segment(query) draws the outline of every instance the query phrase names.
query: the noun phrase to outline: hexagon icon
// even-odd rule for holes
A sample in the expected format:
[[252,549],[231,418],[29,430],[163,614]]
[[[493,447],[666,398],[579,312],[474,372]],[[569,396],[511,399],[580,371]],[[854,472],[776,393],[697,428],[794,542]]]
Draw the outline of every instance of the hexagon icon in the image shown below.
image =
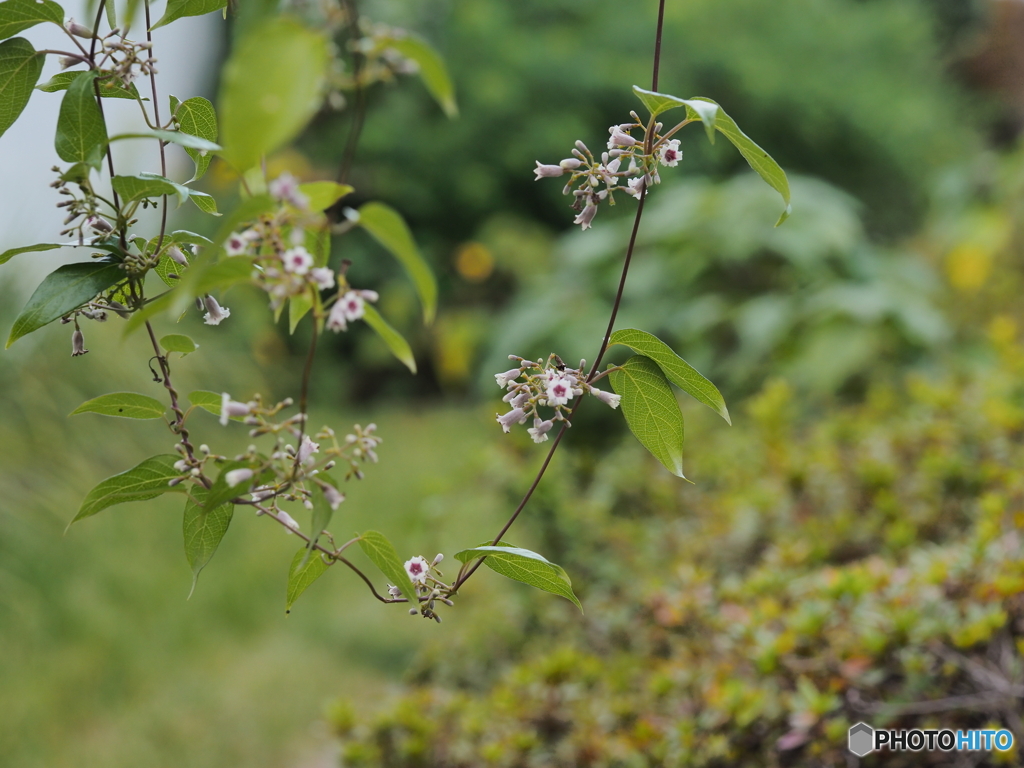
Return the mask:
[[848,735],[848,745],[850,752],[859,757],[863,757],[873,751],[873,741],[874,729],[870,726],[862,722],[853,725],[849,730]]

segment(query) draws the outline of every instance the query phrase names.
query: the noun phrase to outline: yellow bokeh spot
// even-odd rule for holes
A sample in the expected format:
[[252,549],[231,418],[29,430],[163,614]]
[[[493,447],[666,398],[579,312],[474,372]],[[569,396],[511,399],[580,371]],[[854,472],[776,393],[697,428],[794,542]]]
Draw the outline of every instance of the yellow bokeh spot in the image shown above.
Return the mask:
[[494,257],[490,250],[480,242],[467,242],[458,248],[455,255],[455,263],[456,269],[460,276],[470,282],[477,283],[484,281],[492,274],[494,267]]
[[1004,347],[1013,343],[1016,339],[1018,331],[1016,322],[1009,314],[999,314],[992,319],[988,325],[987,332],[989,339],[998,347]]
[[975,293],[982,287],[990,275],[992,263],[992,256],[990,251],[973,244],[962,244],[953,249],[948,255],[946,261],[946,267],[947,275],[951,285],[957,290],[967,293]]

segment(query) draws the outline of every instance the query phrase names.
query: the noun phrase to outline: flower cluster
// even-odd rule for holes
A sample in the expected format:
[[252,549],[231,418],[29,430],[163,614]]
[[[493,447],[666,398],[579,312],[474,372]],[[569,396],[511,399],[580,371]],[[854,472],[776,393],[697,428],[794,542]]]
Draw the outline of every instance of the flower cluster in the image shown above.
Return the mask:
[[[578,369],[569,369],[556,354],[551,354],[547,361],[539,360],[535,362],[511,354],[508,359],[519,361],[519,367],[494,375],[499,386],[508,390],[502,400],[510,405],[511,410],[504,414],[496,414],[496,419],[505,433],[509,433],[512,425],[526,423],[531,416],[534,424],[527,430],[535,443],[545,442],[556,421],[570,422],[566,413],[572,413],[568,403],[574,398],[589,393],[613,408],[617,408],[621,399],[619,395],[601,390],[591,384],[585,371],[586,360],[581,360]],[[540,411],[541,407],[551,408],[553,412],[549,418],[544,418]]]
[[[431,562],[420,556],[415,556],[404,563],[405,570],[416,591],[416,596],[409,596],[410,602],[419,602],[419,608],[409,608],[410,615],[421,614],[424,618],[433,619],[440,624],[442,619],[435,612],[437,600],[451,607],[455,604],[443,595],[450,592],[451,588],[437,578],[443,575],[437,566],[445,557],[439,552]],[[388,593],[393,598],[403,597],[401,590],[393,585],[388,585]]]
[[[651,185],[660,183],[659,166],[675,167],[682,158],[679,140],[669,138],[674,130],[665,136],[661,136],[662,124],[657,122],[650,128],[643,123],[635,112],[630,112],[634,122],[610,126],[606,152],[601,152],[600,162],[582,141],[577,141],[570,157],[553,166],[536,162],[535,180],[572,174],[562,193],[574,195],[573,209],[578,213],[573,223],[581,225],[583,230],[590,228],[600,203],[606,199],[611,206],[615,204],[614,193],[620,192],[638,199]],[[640,132],[640,138],[632,136],[635,130]]]
[[[99,45],[97,53],[100,76],[97,82],[100,90],[116,87],[128,90],[136,79],[158,73],[153,65],[157,62],[150,52],[152,45],[147,42],[135,42],[127,40],[121,30],[116,28],[100,38],[94,31],[70,19],[65,28],[71,35],[85,39],[97,38]],[[84,52],[60,57],[62,70],[76,65],[90,63]]]

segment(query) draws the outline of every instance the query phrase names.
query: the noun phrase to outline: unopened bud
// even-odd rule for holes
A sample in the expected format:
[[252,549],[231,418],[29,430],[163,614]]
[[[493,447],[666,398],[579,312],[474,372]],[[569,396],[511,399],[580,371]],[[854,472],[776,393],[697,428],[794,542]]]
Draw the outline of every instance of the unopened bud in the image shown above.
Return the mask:
[[94,32],[90,29],[77,23],[71,19],[67,26],[68,31],[72,34],[79,37],[87,39],[91,39],[95,37]]
[[585,144],[582,141],[578,140],[575,143],[575,148],[581,152],[588,153],[589,151]]
[[84,337],[80,329],[76,328],[73,334],[72,339],[73,349],[72,356],[75,357],[86,354],[88,351],[84,346]]
[[166,250],[166,255],[174,262],[182,266],[188,266],[188,260],[180,249],[176,246],[173,245]]
[[574,170],[580,167],[581,163],[580,159],[574,158],[568,158],[562,160],[559,164],[563,169],[570,170]]

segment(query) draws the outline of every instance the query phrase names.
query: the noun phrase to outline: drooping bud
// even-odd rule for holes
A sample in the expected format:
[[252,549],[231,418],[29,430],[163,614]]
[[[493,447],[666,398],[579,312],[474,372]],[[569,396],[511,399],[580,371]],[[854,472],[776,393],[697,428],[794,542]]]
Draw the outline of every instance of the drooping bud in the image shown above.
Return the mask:
[[526,414],[522,408],[515,408],[504,415],[496,414],[496,420],[502,427],[504,433],[509,433],[511,424],[521,424],[525,422],[527,417]]
[[211,325],[218,325],[225,319],[230,316],[230,311],[227,307],[222,307],[212,295],[206,295],[204,301],[207,312],[204,316],[205,323]]
[[290,534],[294,531],[301,529],[299,525],[286,511],[280,510],[277,515],[277,519],[284,523],[286,527],[286,533]]
[[590,228],[597,211],[597,205],[592,202],[589,198],[584,208],[574,219],[574,224],[580,224],[583,230]]
[[618,408],[622,397],[620,395],[604,391],[592,386],[590,388],[590,393],[596,397],[602,402],[614,409]]
[[73,349],[72,356],[74,357],[86,354],[88,351],[84,346],[84,337],[80,329],[76,328],[72,336],[72,341]]
[[535,418],[533,427],[527,430],[534,442],[539,444],[549,439],[547,433],[553,426],[553,420],[543,420]]

